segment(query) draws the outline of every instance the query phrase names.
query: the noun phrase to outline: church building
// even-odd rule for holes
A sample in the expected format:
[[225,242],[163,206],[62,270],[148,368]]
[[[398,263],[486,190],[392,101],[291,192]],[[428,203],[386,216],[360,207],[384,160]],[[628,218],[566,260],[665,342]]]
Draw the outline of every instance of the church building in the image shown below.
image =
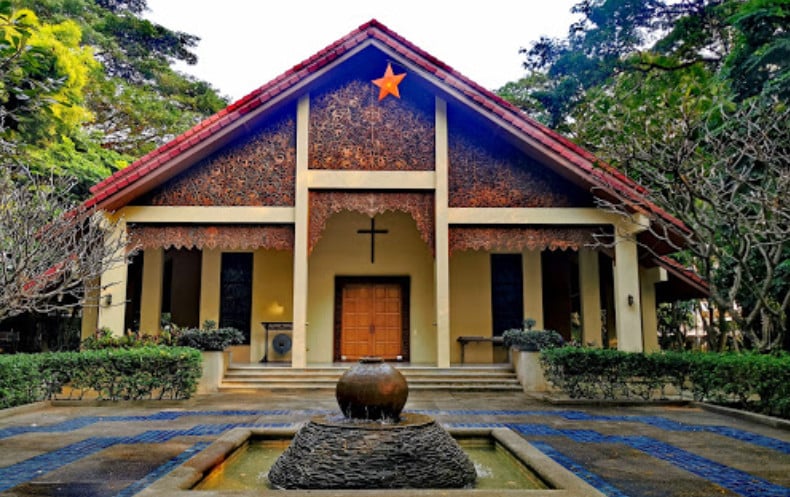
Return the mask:
[[[586,345],[647,352],[658,348],[656,306],[666,296],[698,296],[705,285],[665,258],[672,248],[651,235],[650,225],[658,220],[685,231],[684,224],[644,199],[644,188],[376,21],[372,20],[94,187],[86,203],[118,221],[111,236],[123,237],[138,250],[128,263],[106,271],[97,306],[84,308],[83,335],[105,326],[115,332],[160,333],[164,316],[179,327],[197,327],[208,320],[244,331],[246,343],[232,348],[233,362],[277,362],[303,368],[379,355],[388,360],[445,367],[466,363],[493,363],[507,360],[496,337],[532,318],[535,329],[553,329]],[[600,207],[598,199],[627,205],[630,215],[620,215]]]

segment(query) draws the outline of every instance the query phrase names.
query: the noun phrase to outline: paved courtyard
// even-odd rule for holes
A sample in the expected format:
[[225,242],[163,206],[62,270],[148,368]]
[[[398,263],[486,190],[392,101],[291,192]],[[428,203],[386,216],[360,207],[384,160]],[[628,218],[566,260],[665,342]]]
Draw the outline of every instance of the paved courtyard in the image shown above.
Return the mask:
[[[510,427],[560,464],[567,467],[609,497],[708,497],[713,496],[790,497],[790,431],[692,407],[670,406],[607,407],[559,407],[531,400],[521,393],[429,392],[413,391],[405,410],[432,415],[446,427]],[[225,393],[198,397],[183,403],[60,404],[34,409],[0,411],[0,496],[128,497],[138,493],[201,450],[226,431],[236,427],[286,427],[303,422],[315,414],[338,411],[332,391],[297,391],[287,392]]]

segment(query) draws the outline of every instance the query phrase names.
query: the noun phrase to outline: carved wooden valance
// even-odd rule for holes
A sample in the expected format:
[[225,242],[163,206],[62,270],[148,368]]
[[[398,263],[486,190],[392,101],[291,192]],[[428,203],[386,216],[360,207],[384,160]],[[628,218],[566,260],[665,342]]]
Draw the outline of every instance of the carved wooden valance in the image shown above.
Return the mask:
[[345,211],[357,212],[371,217],[388,211],[409,213],[415,221],[421,238],[433,252],[434,246],[434,198],[433,193],[421,192],[360,192],[338,191],[310,191],[309,251],[311,252],[319,240],[326,226],[327,221],[331,215]]
[[143,249],[157,248],[247,250],[264,249],[293,251],[294,231],[292,225],[223,225],[213,226],[191,225],[129,225],[127,230],[131,244]]
[[449,241],[450,253],[467,250],[522,252],[524,250],[564,250],[569,249],[576,250],[594,243],[593,234],[597,232],[598,228],[556,227],[528,227],[516,226],[512,227],[452,226],[449,230]]
[[236,142],[214,155],[196,164],[186,171],[135,202],[139,205],[176,206],[293,206],[295,195],[295,120],[287,118]]
[[369,81],[354,80],[340,87],[315,96],[311,101],[310,112],[309,165],[315,169],[354,170],[433,170],[435,161],[434,142],[435,135],[433,114],[425,112],[406,99],[387,98],[381,101],[377,100],[378,88]]

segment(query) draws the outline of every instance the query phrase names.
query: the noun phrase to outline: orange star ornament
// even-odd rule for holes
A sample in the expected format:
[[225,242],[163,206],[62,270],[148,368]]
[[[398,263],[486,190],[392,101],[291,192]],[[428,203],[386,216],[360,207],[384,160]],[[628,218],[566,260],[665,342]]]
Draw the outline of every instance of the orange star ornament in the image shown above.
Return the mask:
[[397,98],[400,98],[398,86],[406,75],[406,73],[394,74],[390,63],[388,63],[384,76],[381,78],[373,80],[372,83],[380,88],[378,99],[380,101],[390,94],[391,94]]

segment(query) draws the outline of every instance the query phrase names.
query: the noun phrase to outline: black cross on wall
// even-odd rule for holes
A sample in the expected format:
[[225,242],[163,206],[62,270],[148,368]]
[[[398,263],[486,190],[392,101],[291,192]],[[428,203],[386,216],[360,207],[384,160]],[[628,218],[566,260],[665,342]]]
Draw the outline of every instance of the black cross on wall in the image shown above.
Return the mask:
[[389,230],[383,229],[376,230],[375,225],[375,218],[371,218],[370,223],[370,229],[361,229],[357,230],[357,234],[369,234],[371,237],[370,256],[371,254],[371,263],[375,263],[375,238],[376,234],[387,234]]

